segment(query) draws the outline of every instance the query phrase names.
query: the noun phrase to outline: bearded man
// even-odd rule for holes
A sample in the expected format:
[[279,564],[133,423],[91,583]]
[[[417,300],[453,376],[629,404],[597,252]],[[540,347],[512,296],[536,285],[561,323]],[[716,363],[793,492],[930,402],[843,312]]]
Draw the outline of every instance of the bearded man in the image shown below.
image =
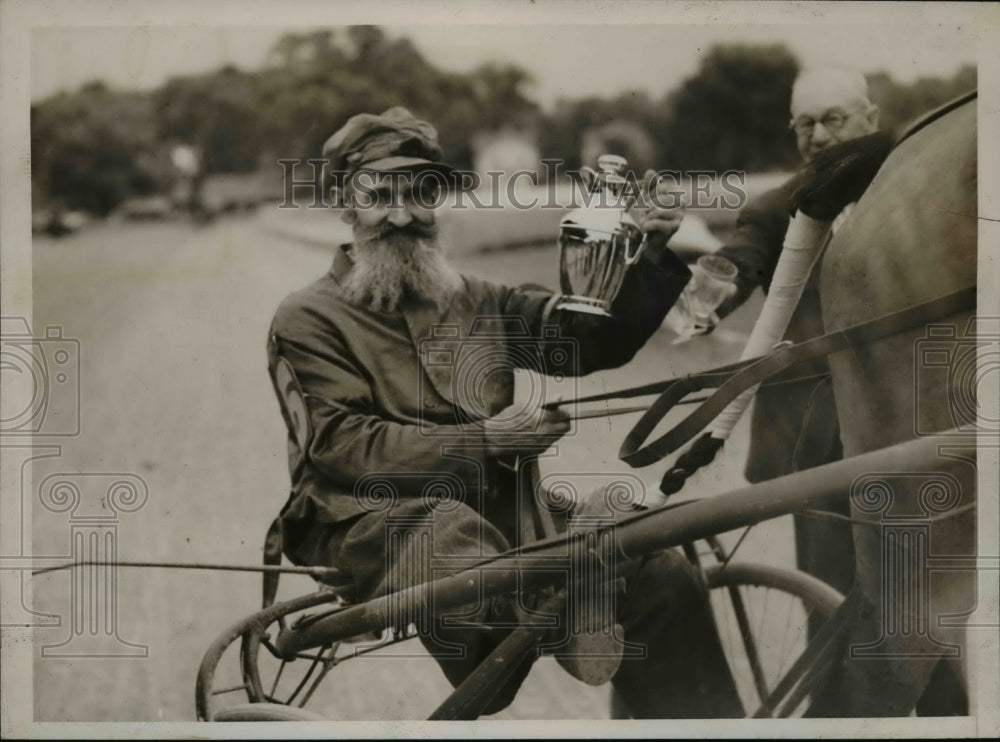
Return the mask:
[[[649,209],[640,223],[650,242],[613,304],[610,317],[561,311],[557,294],[498,285],[456,272],[439,247],[435,184],[455,173],[441,158],[435,129],[398,106],[378,115],[355,115],[326,142],[323,153],[333,171],[343,174],[343,216],[353,229],[353,244],[338,246],[329,273],[281,303],[272,322],[268,346],[269,367],[287,427],[292,493],[280,516],[284,553],[296,564],[334,566],[349,576],[360,601],[433,579],[417,538],[406,538],[407,523],[428,522],[433,556],[485,558],[506,551],[517,539],[518,525],[510,515],[518,484],[505,462],[544,451],[569,430],[569,418],[557,411],[524,412],[512,408],[514,368],[530,349],[540,358],[553,338],[576,349],[572,364],[560,366],[559,373],[585,374],[627,363],[655,331],[691,276],[689,269],[665,246],[681,222],[679,213]],[[740,716],[743,712],[717,635],[703,586],[685,559],[671,550],[628,562],[621,572],[626,586],[615,617],[628,642],[646,647],[647,659],[624,659],[611,680],[631,715],[644,718]],[[525,615],[522,606],[501,598],[485,602],[457,626],[438,619],[420,637],[453,685],[459,684]],[[474,350],[484,342],[475,333],[485,323],[494,329],[489,342],[505,352],[506,362],[483,373],[463,361],[463,343]],[[536,657],[527,656],[485,711],[492,714],[510,704]],[[455,354],[432,361],[420,350],[443,331],[456,342]],[[436,486],[451,493],[445,500],[425,496]]]

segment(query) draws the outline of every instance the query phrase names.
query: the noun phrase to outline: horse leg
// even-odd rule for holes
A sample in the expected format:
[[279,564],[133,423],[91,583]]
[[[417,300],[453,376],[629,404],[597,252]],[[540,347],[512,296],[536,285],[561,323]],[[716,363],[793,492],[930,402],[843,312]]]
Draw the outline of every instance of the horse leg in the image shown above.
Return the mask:
[[[975,464],[941,457],[939,471],[923,476],[881,472],[860,478],[852,494],[853,517],[867,522],[854,526],[858,570],[856,589],[862,593],[858,611],[852,619],[839,690],[820,708],[811,709],[810,716],[907,716],[920,704],[920,713],[962,714],[966,708],[961,688],[955,679],[957,666],[966,649],[964,627],[939,625],[939,617],[967,615],[976,605],[976,583],[974,571],[935,570],[935,563],[953,558],[968,558],[975,550],[975,511],[962,508],[975,500]],[[938,506],[940,518],[932,521],[918,506]],[[951,495],[932,502],[928,493],[951,487]]]
[[961,660],[948,659],[939,661],[923,694],[916,704],[917,716],[965,716],[969,714],[969,706],[968,689],[965,680],[963,664]]

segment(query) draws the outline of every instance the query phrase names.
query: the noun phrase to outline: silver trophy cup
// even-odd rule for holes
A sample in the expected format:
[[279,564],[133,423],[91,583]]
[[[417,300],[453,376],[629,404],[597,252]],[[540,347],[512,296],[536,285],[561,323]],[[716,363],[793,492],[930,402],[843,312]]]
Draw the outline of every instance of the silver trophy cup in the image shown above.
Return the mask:
[[623,158],[606,154],[598,160],[599,170],[589,196],[589,203],[568,213],[560,222],[559,249],[561,291],[565,295],[559,304],[559,309],[609,316],[611,305],[620,290],[629,267],[638,261],[645,247],[643,235],[637,224],[627,213],[629,200],[624,192],[626,180],[623,174],[628,163]]

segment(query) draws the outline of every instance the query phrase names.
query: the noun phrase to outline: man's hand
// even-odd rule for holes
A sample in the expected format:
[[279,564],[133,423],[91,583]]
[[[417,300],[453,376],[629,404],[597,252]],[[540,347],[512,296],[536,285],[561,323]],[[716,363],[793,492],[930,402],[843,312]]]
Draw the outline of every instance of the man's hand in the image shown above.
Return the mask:
[[570,417],[559,409],[549,410],[540,407],[531,412],[512,406],[493,417],[483,421],[484,432],[490,455],[542,453],[570,430]]
[[686,199],[683,194],[671,192],[669,184],[662,179],[657,179],[654,171],[648,169],[644,176],[638,203],[633,208],[633,217],[647,238],[647,248],[657,252],[663,249],[680,227],[686,210]]

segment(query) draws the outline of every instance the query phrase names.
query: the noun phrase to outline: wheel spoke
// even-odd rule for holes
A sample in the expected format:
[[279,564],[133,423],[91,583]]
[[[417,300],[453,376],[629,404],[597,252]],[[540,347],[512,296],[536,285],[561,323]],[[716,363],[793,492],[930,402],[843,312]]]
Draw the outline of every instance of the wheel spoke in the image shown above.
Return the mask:
[[328,673],[339,663],[335,656],[336,649],[339,643],[330,646],[330,657],[324,661],[324,666],[305,694],[298,705],[301,709],[307,703]]
[[[739,628],[743,647],[748,659],[755,687],[760,698],[767,698],[768,688],[763,667],[757,645],[750,631],[750,623],[746,612],[747,596],[740,588],[735,586],[728,589],[732,603],[733,612]],[[756,636],[760,636],[759,630]],[[748,589],[744,592],[749,593]]]
[[[793,615],[795,607],[795,600],[787,595],[785,601],[785,618],[783,627],[780,647],[777,653],[777,674],[779,677],[783,673],[789,658],[789,653],[793,651],[800,636],[802,627],[793,627]],[[772,593],[772,589],[768,588],[764,590],[769,599]],[[791,646],[789,646],[789,640],[791,637]]]
[[327,645],[321,649],[320,654],[313,659],[305,675],[286,702],[286,705],[292,705],[295,699],[305,686],[319,664],[320,664],[322,655],[330,645]]
[[249,684],[246,683],[239,685],[211,691],[211,695],[220,695],[237,691],[241,690],[245,690],[249,688]]
[[276,672],[274,680],[271,688],[269,696],[271,697],[275,696],[277,691],[277,687],[285,667],[287,663],[283,661],[279,664],[278,670]]
[[741,695],[749,708],[759,707],[755,716],[784,716],[800,712],[814,678],[828,660],[828,655],[806,652],[810,614],[830,618],[843,599],[836,591],[814,578],[797,571],[761,565],[728,562],[723,566],[714,566],[705,570],[709,585],[713,590],[713,603],[720,626],[720,639],[724,634],[726,651]]

